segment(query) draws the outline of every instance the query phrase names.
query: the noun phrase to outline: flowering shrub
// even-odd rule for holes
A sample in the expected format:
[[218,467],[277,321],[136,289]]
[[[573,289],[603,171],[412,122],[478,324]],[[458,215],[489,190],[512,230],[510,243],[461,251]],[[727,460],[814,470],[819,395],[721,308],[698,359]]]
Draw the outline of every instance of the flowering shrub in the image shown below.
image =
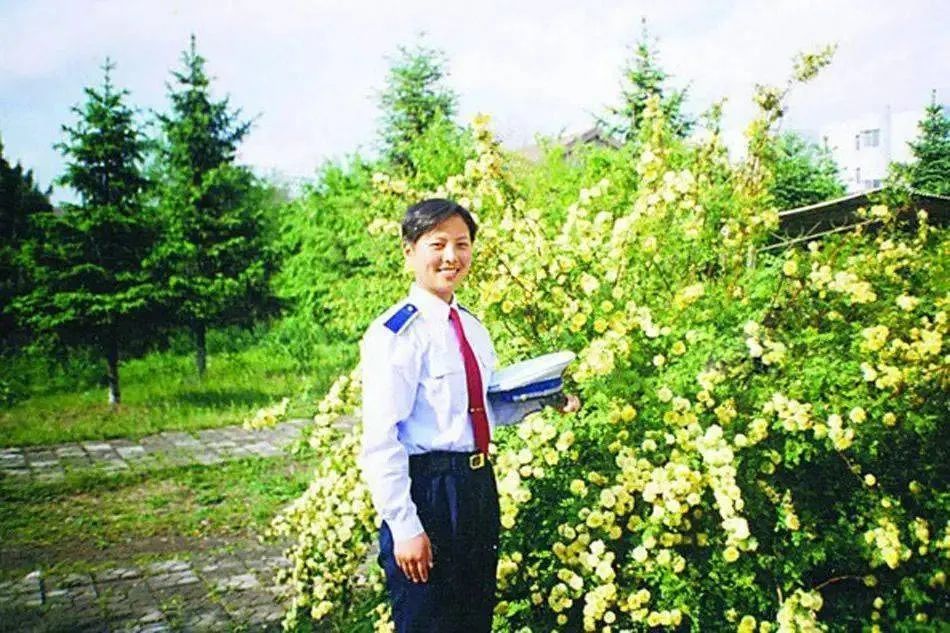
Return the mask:
[[[434,192],[388,174],[375,175],[377,215],[368,238],[394,263],[379,266],[359,301],[379,299],[382,287],[406,288],[398,267],[396,219],[408,202],[429,194],[453,197],[476,212],[480,223],[476,262],[462,298],[488,325],[504,362],[563,348],[579,351],[569,377],[585,408],[574,418],[543,411],[494,438],[503,527],[496,629],[618,631],[654,627],[753,631],[878,630],[927,625],[946,619],[946,572],[950,550],[945,424],[948,365],[942,342],[947,326],[949,240],[944,229],[932,227],[924,210],[909,224],[881,206],[867,212],[877,223],[768,256],[759,249],[772,241],[779,222],[768,195],[770,142],[785,93],[764,87],[757,98],[761,115],[749,126],[749,152],[742,163],[731,166],[719,141],[715,116],[700,139],[686,144],[671,135],[656,102],[648,106],[636,155],[628,148],[580,165],[582,185],[565,209],[543,209],[518,189],[524,166],[509,168],[482,116],[473,122],[474,156]],[[333,427],[335,416],[356,413],[360,394],[354,373],[342,379],[321,406],[311,443],[326,455],[308,492],[276,520],[274,530],[295,539],[287,579],[294,593],[287,621],[345,613],[360,592],[378,593],[380,607],[351,616],[390,627],[378,570],[365,560],[376,531],[369,495],[355,467],[359,430]],[[826,56],[802,57],[795,73],[808,80]]]

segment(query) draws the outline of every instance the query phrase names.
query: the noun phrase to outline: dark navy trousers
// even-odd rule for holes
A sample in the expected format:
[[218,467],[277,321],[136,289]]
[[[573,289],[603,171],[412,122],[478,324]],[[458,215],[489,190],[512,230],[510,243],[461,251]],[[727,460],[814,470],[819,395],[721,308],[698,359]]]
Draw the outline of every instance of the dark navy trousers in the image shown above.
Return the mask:
[[412,583],[400,569],[394,559],[392,534],[386,522],[381,525],[379,563],[384,569],[397,633],[490,633],[495,599],[499,530],[499,506],[495,479],[490,462],[475,471],[469,467],[468,454],[436,452],[410,458],[411,497],[416,505],[420,519],[433,547],[433,565],[427,583]]

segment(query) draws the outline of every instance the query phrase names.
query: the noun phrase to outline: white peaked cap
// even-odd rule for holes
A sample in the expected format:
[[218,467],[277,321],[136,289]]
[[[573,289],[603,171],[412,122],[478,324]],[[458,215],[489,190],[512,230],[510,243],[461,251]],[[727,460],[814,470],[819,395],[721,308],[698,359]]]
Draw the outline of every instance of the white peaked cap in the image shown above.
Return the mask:
[[577,357],[572,351],[561,351],[544,355],[516,363],[503,368],[493,373],[488,389],[488,393],[505,401],[516,402],[550,395],[563,390],[562,374],[567,365]]

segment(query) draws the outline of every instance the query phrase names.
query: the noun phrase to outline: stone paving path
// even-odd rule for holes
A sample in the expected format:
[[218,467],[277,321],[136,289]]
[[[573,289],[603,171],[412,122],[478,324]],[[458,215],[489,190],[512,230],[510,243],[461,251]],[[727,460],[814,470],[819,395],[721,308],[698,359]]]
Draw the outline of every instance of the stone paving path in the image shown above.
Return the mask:
[[134,469],[149,469],[166,466],[178,466],[192,464],[211,464],[247,456],[270,457],[277,456],[290,444],[299,437],[302,429],[311,421],[298,419],[284,422],[263,430],[248,430],[238,426],[201,430],[193,434],[185,432],[164,432],[136,440],[122,439],[76,442],[62,444],[25,447],[0,448],[0,473],[43,481],[62,479],[66,472],[81,469],[97,469],[107,472]]
[[201,553],[139,565],[131,564],[103,569],[99,571],[45,576],[37,570],[17,580],[0,582],[0,631],[85,632],[233,631],[278,631],[283,613],[283,590],[274,584],[275,571],[290,564],[277,546],[250,546],[233,553]]

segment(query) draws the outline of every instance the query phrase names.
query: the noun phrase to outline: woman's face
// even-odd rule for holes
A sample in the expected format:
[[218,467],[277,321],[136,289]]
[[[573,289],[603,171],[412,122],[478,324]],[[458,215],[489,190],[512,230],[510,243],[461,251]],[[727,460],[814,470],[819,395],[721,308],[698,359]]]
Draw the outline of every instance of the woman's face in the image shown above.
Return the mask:
[[472,257],[472,242],[468,226],[459,215],[452,215],[429,231],[420,236],[414,244],[404,246],[404,252],[407,262],[414,272],[417,285],[438,296],[446,302],[450,302],[456,288],[468,273]]

